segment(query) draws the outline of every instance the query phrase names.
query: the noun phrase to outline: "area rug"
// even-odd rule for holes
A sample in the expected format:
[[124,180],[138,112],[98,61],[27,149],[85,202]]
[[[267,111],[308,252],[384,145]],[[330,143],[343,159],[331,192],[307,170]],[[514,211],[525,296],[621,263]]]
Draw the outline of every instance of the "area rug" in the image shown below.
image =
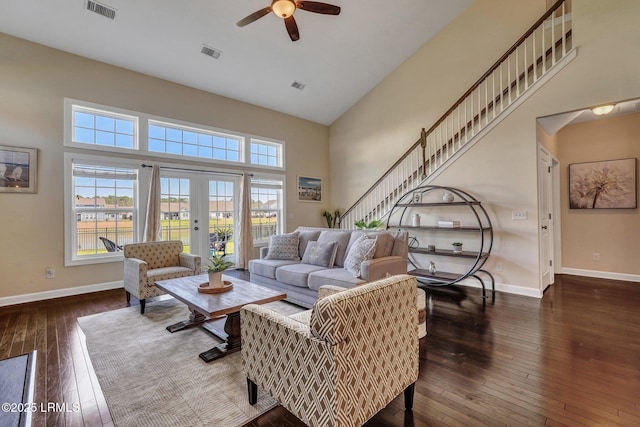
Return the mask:
[[[168,332],[165,327],[189,317],[189,311],[185,305],[172,298],[148,303],[144,315],[139,315],[139,307],[131,307],[78,318],[78,322],[85,335],[88,352],[115,426],[159,426],[163,425],[196,426],[240,426],[254,419],[275,406],[276,402],[269,396],[259,392],[257,405],[248,405],[246,380],[241,367],[241,353],[237,352],[207,364],[198,357],[199,352],[207,350],[220,342],[217,338],[197,327],[173,333]],[[290,315],[303,309],[285,302],[268,303],[271,308]]]

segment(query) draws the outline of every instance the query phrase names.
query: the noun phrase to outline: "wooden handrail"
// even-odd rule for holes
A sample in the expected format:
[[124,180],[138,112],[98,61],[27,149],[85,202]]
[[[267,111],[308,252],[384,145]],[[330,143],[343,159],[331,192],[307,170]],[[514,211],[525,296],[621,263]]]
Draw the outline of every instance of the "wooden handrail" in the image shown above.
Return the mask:
[[[361,197],[356,200],[343,214],[343,217],[347,215],[361,202],[368,196],[370,192],[386,178],[420,145],[426,145],[426,138],[461,104],[506,60],[513,54],[526,39],[530,36],[554,13],[568,0],[557,0],[519,39],[469,88],[428,130],[422,129],[420,138],[391,166],[387,170],[387,171],[366,190]],[[424,169],[426,167],[425,154],[423,151],[423,174],[426,173]],[[520,77],[516,75],[516,81]],[[502,91],[500,96],[505,95]],[[438,153],[433,154],[435,157]],[[543,55],[547,55],[546,51]],[[495,102],[492,99],[491,103]],[[466,125],[464,129],[466,132]]]

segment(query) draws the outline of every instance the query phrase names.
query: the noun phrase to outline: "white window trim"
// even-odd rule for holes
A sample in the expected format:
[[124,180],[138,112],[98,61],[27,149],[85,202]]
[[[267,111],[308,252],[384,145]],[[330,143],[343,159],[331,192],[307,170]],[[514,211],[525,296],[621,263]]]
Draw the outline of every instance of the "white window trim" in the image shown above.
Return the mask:
[[[252,179],[277,180],[282,181],[282,189],[281,187],[282,195],[282,206],[278,208],[280,209],[279,221],[277,225],[277,229],[276,234],[283,234],[286,229],[286,220],[287,222],[286,213],[286,190],[287,186],[285,174],[254,173]],[[268,246],[269,241],[268,239],[264,240],[256,240],[254,237],[253,241],[254,247]]]
[[135,202],[134,209],[136,215],[133,232],[137,241],[142,234],[141,226],[142,228],[145,220],[141,217],[144,213],[140,208],[140,198],[141,194],[140,189],[140,161],[133,159],[126,159],[91,155],[75,153],[64,153],[64,236],[65,266],[74,266],[118,262],[123,260],[123,252],[109,252],[105,254],[100,254],[85,256],[81,258],[76,257],[74,253],[73,240],[76,234],[76,225],[74,213],[71,203],[74,192],[74,187],[72,166],[74,162],[86,162],[91,164],[129,168],[134,169],[138,171],[138,181],[134,189],[135,195]]
[[[94,103],[70,98],[64,98],[64,146],[96,151],[155,157],[162,159],[169,159],[175,162],[177,155],[157,152],[148,152],[148,129],[149,121],[153,121],[189,128],[195,131],[201,130],[241,139],[240,156],[241,161],[238,162],[189,156],[179,156],[180,159],[187,162],[191,161],[208,162],[234,168],[243,167],[249,167],[253,169],[277,171],[286,171],[286,148],[285,141],[242,132],[237,132],[201,124],[129,110]],[[91,109],[107,113],[119,114],[137,119],[134,140],[135,148],[131,149],[73,142],[73,117],[72,113],[74,105],[79,107]],[[281,166],[273,166],[254,164],[250,163],[250,144],[254,140],[280,145],[279,152],[281,159]]]

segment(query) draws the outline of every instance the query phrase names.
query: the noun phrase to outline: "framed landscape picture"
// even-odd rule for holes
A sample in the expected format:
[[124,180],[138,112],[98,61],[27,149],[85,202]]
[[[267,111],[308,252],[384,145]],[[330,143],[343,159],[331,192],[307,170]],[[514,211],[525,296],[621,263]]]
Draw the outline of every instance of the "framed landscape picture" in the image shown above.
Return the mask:
[[26,148],[6,146],[0,145],[0,192],[21,193],[36,193],[37,160],[37,149]]
[[570,209],[632,209],[637,207],[637,199],[636,158],[569,164],[569,197]]
[[322,202],[322,179],[320,178],[304,176],[298,176],[298,201],[313,202]]

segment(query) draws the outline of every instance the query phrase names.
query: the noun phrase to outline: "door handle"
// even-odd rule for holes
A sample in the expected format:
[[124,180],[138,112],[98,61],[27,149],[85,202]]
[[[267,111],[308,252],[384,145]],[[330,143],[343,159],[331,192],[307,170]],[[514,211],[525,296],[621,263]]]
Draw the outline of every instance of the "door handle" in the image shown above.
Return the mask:
[[195,226],[197,227],[194,227],[194,230],[197,230],[195,231],[199,230],[199,227]]
[[549,227],[546,226],[542,226],[541,228],[545,230]]

